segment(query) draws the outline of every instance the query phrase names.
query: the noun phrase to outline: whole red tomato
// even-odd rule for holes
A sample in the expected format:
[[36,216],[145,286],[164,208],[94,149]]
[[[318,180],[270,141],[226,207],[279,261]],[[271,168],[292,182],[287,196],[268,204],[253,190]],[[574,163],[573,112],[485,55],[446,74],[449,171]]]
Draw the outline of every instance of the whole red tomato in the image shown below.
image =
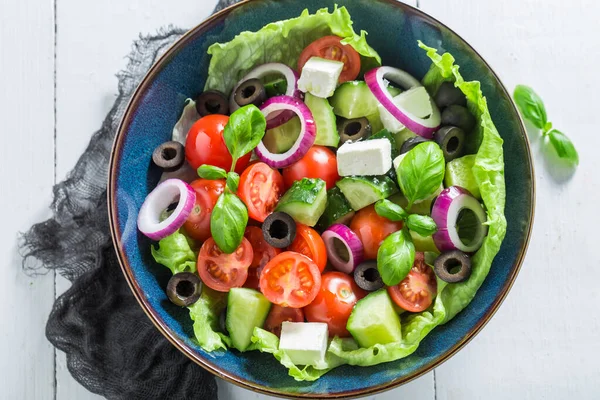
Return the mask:
[[328,148],[321,146],[312,146],[304,156],[298,161],[290,166],[283,169],[283,176],[285,187],[290,188],[294,182],[303,178],[319,178],[325,181],[327,190],[334,187],[336,182],[340,179],[337,168],[337,160],[335,154]]
[[353,218],[350,225],[351,230],[357,234],[363,245],[364,249],[364,255],[366,259],[376,259],[378,250],[382,242],[386,237],[402,228],[403,222],[393,222],[384,217],[377,215],[373,204],[358,211]]

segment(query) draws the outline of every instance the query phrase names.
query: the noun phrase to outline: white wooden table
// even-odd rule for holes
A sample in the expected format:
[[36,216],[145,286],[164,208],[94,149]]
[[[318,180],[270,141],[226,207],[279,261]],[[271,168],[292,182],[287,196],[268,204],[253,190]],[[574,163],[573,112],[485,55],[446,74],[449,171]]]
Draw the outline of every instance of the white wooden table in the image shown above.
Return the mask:
[[[596,206],[600,192],[600,135],[598,131],[600,43],[598,28],[600,3],[593,0],[545,0],[462,1],[416,0],[417,6],[446,23],[464,37],[483,55],[511,90],[518,82],[534,86],[546,102],[551,121],[573,139],[579,149],[581,164],[573,178],[566,182],[558,178],[558,171],[544,161],[539,140],[532,140],[536,165],[537,199],[536,221],[528,255],[513,290],[491,322],[467,347],[433,372],[394,391],[372,397],[379,400],[390,399],[600,399],[600,264],[597,257],[599,215]],[[31,223],[48,218],[52,184],[65,178],[115,99],[117,81],[114,74],[126,65],[125,57],[138,33],[151,33],[167,23],[189,28],[208,16],[217,0],[117,0],[95,1],[65,0],[0,0],[0,135],[6,142],[0,149],[0,208],[3,212],[3,226],[0,232],[2,274],[0,278],[0,399],[97,399],[69,377],[63,354],[54,350],[44,337],[45,323],[54,298],[68,287],[67,281],[52,273],[31,279],[21,272],[15,234],[28,228]],[[267,398],[224,383],[219,384],[221,399]]]

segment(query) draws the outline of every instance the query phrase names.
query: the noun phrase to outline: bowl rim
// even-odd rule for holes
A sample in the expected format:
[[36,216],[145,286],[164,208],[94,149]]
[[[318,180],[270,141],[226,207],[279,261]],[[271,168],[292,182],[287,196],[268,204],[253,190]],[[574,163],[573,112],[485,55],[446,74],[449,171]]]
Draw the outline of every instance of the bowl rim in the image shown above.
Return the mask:
[[445,24],[417,7],[394,0],[377,0],[401,8],[408,9],[429,22],[443,27],[460,39],[483,63],[489,70],[492,76],[507,98],[519,122],[519,130],[524,139],[531,178],[531,202],[528,225],[524,242],[512,267],[510,275],[483,318],[478,321],[461,340],[435,360],[427,364],[405,377],[372,387],[352,391],[329,394],[298,393],[294,394],[263,386],[242,378],[235,377],[217,365],[201,357],[189,346],[181,342],[166,324],[157,316],[155,311],[146,300],[140,287],[134,277],[121,243],[121,233],[117,224],[116,193],[117,168],[121,153],[123,140],[130,124],[132,115],[139,103],[141,93],[145,92],[149,85],[170,59],[193,38],[200,34],[233,10],[257,0],[242,0],[237,3],[218,11],[185,33],[176,41],[155,61],[131,96],[117,130],[111,150],[107,188],[107,194],[109,217],[109,228],[119,264],[129,286],[144,312],[159,331],[180,351],[197,364],[222,379],[246,389],[263,394],[284,398],[329,398],[333,399],[354,398],[377,394],[400,386],[418,378],[444,363],[465,346],[487,325],[507,296],[519,273],[529,246],[535,215],[536,191],[535,172],[530,144],[524,122],[511,96],[497,74],[483,57],[461,36]]

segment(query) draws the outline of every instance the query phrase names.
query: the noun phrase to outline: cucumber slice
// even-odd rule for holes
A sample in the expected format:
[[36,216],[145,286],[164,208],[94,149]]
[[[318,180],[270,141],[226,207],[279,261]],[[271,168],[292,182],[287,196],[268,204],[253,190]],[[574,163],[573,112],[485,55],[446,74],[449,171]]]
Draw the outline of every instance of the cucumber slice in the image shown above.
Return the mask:
[[451,161],[446,164],[445,185],[446,187],[455,186],[459,186],[469,191],[477,199],[481,200],[481,193],[472,171],[475,161],[476,155],[468,155]]
[[325,182],[321,179],[315,178],[304,178],[299,181],[295,181],[291,188],[281,197],[274,211],[281,211],[290,215],[295,221],[312,227],[316,224],[326,208],[327,199],[327,195]]
[[404,142],[410,138],[417,136],[417,135],[405,127],[404,129],[395,134],[394,133],[397,148],[398,152],[402,146]]
[[253,289],[241,288],[232,288],[229,292],[226,319],[226,327],[230,335],[233,346],[240,351],[245,351],[249,346],[251,342],[251,338],[255,327],[262,327],[271,307],[271,303],[259,292]]
[[[379,103],[370,90],[364,81],[350,81],[344,83],[337,88],[334,94],[330,99],[330,103],[333,108],[333,112],[337,115],[347,119],[366,117],[372,122],[378,122],[380,125],[378,106]],[[389,85],[388,90],[394,97],[402,91],[400,89],[390,86]],[[382,128],[377,129],[372,130],[377,131]]]
[[327,191],[327,202],[326,207],[321,217],[318,222],[318,227],[323,230],[324,230],[335,223],[349,223],[350,219],[354,216],[354,211],[347,200],[338,187],[335,187]]
[[280,95],[284,95],[287,90],[287,79],[279,78],[264,84],[265,89],[267,97],[274,97]]
[[298,138],[301,128],[301,123],[299,117],[295,117],[287,122],[273,129],[267,130],[263,138],[263,142],[265,146],[270,152],[278,154],[284,153],[292,147]]
[[381,289],[368,295],[357,302],[348,320],[347,329],[359,345],[364,348],[370,347],[376,344],[384,344],[398,342],[402,341],[401,326],[400,319],[393,307],[393,303],[385,289]]
[[405,208],[408,206],[408,201],[404,195],[400,193],[395,194],[389,198],[389,200],[401,206],[408,212],[412,214],[430,215],[433,201],[434,201],[444,188],[441,184],[437,191],[430,197],[426,199],[419,202],[414,203],[410,209]]
[[337,147],[340,139],[337,131],[335,115],[327,99],[316,97],[309,93],[305,93],[305,103],[310,110],[316,123],[317,133],[314,144],[319,145]]
[[423,236],[416,232],[410,230],[410,234],[412,238],[415,249],[418,252],[429,252],[440,253],[435,244],[432,236]]
[[366,116],[371,126],[371,131],[374,132],[378,132],[384,129],[383,123],[381,121],[379,112],[377,112],[377,113],[369,115]]
[[398,192],[398,189],[394,182],[387,176],[352,176],[346,177],[337,182],[336,184],[348,201],[353,209],[357,211],[377,201],[388,197]]

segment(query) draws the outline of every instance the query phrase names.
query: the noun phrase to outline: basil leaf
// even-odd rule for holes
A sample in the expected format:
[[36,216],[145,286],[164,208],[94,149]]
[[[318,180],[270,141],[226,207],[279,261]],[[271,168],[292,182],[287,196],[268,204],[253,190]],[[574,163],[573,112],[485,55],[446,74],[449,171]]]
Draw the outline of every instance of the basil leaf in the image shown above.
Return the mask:
[[437,231],[437,226],[434,220],[430,216],[414,214],[411,214],[406,221],[406,225],[410,230],[415,232],[422,236],[430,236]]
[[206,164],[200,166],[197,170],[199,176],[204,179],[214,180],[219,179],[223,179],[227,177],[227,172],[222,168]]
[[568,137],[561,132],[553,128],[548,134],[549,139],[551,144],[554,148],[560,158],[564,159],[578,166],[579,160],[578,153],[573,144]]
[[252,104],[250,104],[239,109],[232,113],[224,130],[223,135],[225,143],[233,159],[232,170],[239,158],[253,150],[260,142],[265,134],[266,126],[266,121],[264,116],[260,110]]
[[443,182],[445,171],[445,162],[443,153],[439,146],[434,142],[424,142],[415,147],[407,153],[400,163],[397,169],[397,174],[399,186],[409,203],[407,208],[410,208],[415,202],[427,199],[434,194]]
[[233,253],[241,243],[248,220],[248,213],[246,207],[236,194],[224,192],[219,198],[212,211],[210,223],[211,233],[213,238],[218,246],[224,253]]
[[236,172],[228,172],[227,175],[226,185],[229,189],[231,192],[235,193],[237,192],[239,183],[240,177]]
[[513,97],[522,115],[539,129],[545,129],[547,126],[547,116],[544,104],[542,100],[536,92],[530,87],[523,85],[517,85],[514,91]]
[[406,219],[408,215],[404,209],[400,205],[396,204],[391,201],[386,199],[383,199],[378,201],[375,205],[375,210],[377,214],[391,221],[402,221]]
[[384,283],[388,286],[393,286],[399,284],[409,273],[413,265],[415,258],[415,248],[408,230],[404,229],[393,233],[386,238],[382,243],[378,251],[377,258],[377,267]]

